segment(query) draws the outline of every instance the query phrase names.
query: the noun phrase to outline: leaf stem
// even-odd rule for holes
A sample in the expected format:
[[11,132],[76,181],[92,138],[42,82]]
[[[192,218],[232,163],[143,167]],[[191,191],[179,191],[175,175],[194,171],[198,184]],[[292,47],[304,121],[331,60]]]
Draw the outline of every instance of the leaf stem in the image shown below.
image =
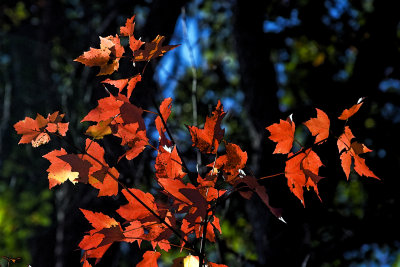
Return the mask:
[[257,179],[260,180],[274,177],[281,175],[284,175],[286,173],[282,172],[281,173],[273,174],[274,175],[265,176]]
[[152,148],[157,151],[157,148],[152,145],[148,142],[148,144],[146,144]]
[[157,113],[152,111],[143,109],[144,112],[153,113],[151,114],[159,115]]

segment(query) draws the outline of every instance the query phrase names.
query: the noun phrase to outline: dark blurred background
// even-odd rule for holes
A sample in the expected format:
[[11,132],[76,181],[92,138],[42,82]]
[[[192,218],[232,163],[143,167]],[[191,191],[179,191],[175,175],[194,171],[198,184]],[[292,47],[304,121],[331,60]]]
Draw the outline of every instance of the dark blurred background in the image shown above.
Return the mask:
[[[154,95],[159,103],[165,97],[174,97],[173,113],[168,122],[190,168],[195,171],[196,157],[185,125],[202,124],[220,98],[228,113],[223,123],[226,130],[226,140],[240,145],[249,155],[248,165],[257,177],[283,172],[285,156],[271,155],[275,145],[269,140],[265,127],[292,113],[298,126],[297,137],[307,143],[308,132],[299,125],[314,115],[316,107],[325,111],[333,119],[344,109],[354,105],[359,97],[367,97],[360,111],[349,121],[354,135],[374,151],[365,156],[367,164],[382,180],[362,177],[352,173],[348,182],[341,168],[335,141],[329,141],[317,150],[325,166],[321,170],[321,176],[328,177],[319,183],[322,204],[313,191],[305,192],[306,209],[289,190],[283,175],[261,181],[267,189],[273,206],[282,208],[287,225],[278,220],[255,198],[246,203],[237,195],[219,207],[223,233],[216,244],[208,246],[208,255],[212,260],[234,266],[400,266],[399,162],[400,136],[400,2],[395,0],[251,1],[178,0],[174,1],[157,0],[131,1],[35,0],[29,1],[1,0],[0,7],[0,256],[23,257],[15,266],[78,266],[81,252],[77,247],[84,233],[91,228],[77,208],[85,208],[114,215],[116,208],[124,202],[123,197],[97,198],[97,192],[87,186],[67,183],[48,191],[47,170],[49,163],[40,156],[61,145],[57,140],[35,149],[28,145],[17,145],[19,138],[11,126],[26,116],[46,115],[59,109],[70,123],[69,137],[79,145],[83,145],[85,125],[79,123],[85,114],[95,106],[98,98],[106,96],[95,68],[88,68],[72,60],[91,47],[99,47],[99,36],[114,35],[126,19],[136,14],[135,36],[149,42],[158,34],[166,36],[169,43],[183,45],[147,67],[144,80],[134,90],[132,101],[143,108],[154,110],[150,95]],[[129,185],[152,191],[155,154],[148,149],[134,160],[117,162],[114,156],[121,152],[117,141],[105,138],[102,142],[108,152],[108,162],[120,170],[122,180]],[[98,266],[133,266],[141,259],[141,252],[136,244],[113,244]],[[149,136],[155,141],[153,115],[146,118]],[[178,252],[163,254],[164,267],[168,265]],[[132,74],[131,66],[121,66],[121,78]],[[193,95],[197,95],[197,120],[192,105]],[[332,119],[333,129],[340,129],[344,124]]]

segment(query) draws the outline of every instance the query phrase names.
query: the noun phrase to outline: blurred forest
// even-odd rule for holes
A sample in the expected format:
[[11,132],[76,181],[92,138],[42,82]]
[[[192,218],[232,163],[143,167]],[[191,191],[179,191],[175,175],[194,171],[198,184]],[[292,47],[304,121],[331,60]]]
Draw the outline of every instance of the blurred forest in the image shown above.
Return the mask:
[[[256,197],[246,203],[237,195],[219,208],[223,233],[217,243],[208,245],[208,257],[231,266],[400,266],[399,157],[400,142],[400,1],[356,0],[291,1],[287,0],[256,1],[234,0],[181,0],[95,1],[73,0],[1,0],[0,8],[0,256],[21,257],[21,261],[11,266],[78,266],[81,253],[77,246],[89,225],[78,208],[107,212],[114,210],[125,201],[123,197],[97,198],[97,192],[84,185],[64,184],[48,191],[47,170],[49,163],[40,156],[61,145],[56,141],[36,149],[28,145],[17,145],[19,139],[12,126],[24,117],[61,111],[70,123],[70,139],[82,146],[86,124],[79,123],[83,116],[96,105],[96,100],[107,95],[100,84],[104,77],[96,77],[97,70],[72,61],[90,47],[98,47],[99,37],[115,34],[128,17],[136,14],[135,36],[149,42],[158,34],[167,36],[167,43],[182,45],[147,67],[144,79],[133,92],[133,102],[146,109],[154,110],[149,94],[154,95],[160,103],[164,97],[173,97],[173,112],[169,124],[190,168],[196,169],[196,155],[185,125],[201,124],[220,98],[228,114],[223,122],[227,139],[240,145],[249,155],[248,165],[257,178],[284,171],[284,156],[272,155],[275,144],[269,140],[265,127],[293,113],[297,125],[315,115],[315,108],[320,108],[333,118],[352,105],[361,97],[367,97],[360,111],[350,120],[354,135],[374,151],[365,157],[368,165],[382,181],[351,174],[348,182],[340,165],[335,141],[328,142],[317,151],[325,165],[320,176],[328,177],[319,183],[322,204],[313,192],[305,192],[305,208],[289,190],[284,176],[262,180],[273,206],[282,208],[287,225],[275,218]],[[103,145],[107,148],[109,164],[117,166],[125,184],[152,191],[154,155],[149,149],[132,161],[121,160],[118,164],[114,156],[120,148],[115,140],[105,138]],[[133,266],[139,261],[146,246],[139,249],[136,244],[114,244],[97,266]],[[171,259],[179,255],[177,251],[162,255],[163,266],[169,266]],[[305,142],[309,132],[299,129],[296,135]],[[197,94],[197,113],[193,111],[192,101]],[[2,266],[7,264],[6,259],[0,259]]]

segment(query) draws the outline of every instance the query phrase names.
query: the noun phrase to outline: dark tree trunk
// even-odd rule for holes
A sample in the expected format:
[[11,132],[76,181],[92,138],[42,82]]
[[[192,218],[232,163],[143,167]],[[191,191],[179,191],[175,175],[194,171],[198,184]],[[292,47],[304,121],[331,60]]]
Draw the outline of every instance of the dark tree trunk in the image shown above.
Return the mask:
[[[272,148],[271,143],[266,140],[267,134],[265,127],[277,121],[281,115],[278,107],[276,74],[273,62],[271,60],[271,48],[263,30],[263,24],[268,3],[264,1],[256,1],[251,4],[243,0],[237,0],[234,9],[234,35],[236,48],[240,69],[241,87],[245,95],[245,106],[249,117],[248,126],[252,146],[248,153],[250,157],[249,164],[251,169],[257,177],[280,172],[279,167],[271,156]],[[261,202],[258,198],[253,198],[247,205],[248,217],[253,228],[253,234],[258,256],[259,265],[277,266],[276,262],[285,267],[285,259],[280,259],[282,244],[273,241],[282,229],[281,222],[276,219]],[[268,182],[264,184],[272,187],[283,186],[279,180],[276,184]],[[271,201],[275,203],[272,196]]]

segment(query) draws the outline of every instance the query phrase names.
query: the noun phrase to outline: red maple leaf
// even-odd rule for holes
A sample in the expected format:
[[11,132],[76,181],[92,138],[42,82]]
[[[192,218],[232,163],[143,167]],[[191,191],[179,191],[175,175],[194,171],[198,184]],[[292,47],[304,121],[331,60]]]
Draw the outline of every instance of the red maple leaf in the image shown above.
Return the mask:
[[202,195],[206,200],[208,202],[214,201],[215,200],[221,197],[227,191],[223,189],[219,190],[215,189],[215,184],[217,180],[217,172],[213,172],[217,169],[213,169],[207,174],[205,178],[202,178],[199,174],[197,180],[198,184],[199,184],[197,188]]
[[[121,191],[128,201],[128,204],[122,206],[116,211],[119,215],[128,221],[142,220],[143,219],[152,216],[154,217],[147,208],[146,208],[140,203],[125,189]],[[146,193],[138,189],[130,188],[129,191],[137,197],[151,209],[157,213],[157,206],[153,195],[149,193]]]
[[121,26],[120,29],[121,36],[127,36],[129,37],[129,41],[130,49],[131,49],[133,53],[141,47],[145,42],[143,42],[139,39],[140,40],[135,39],[134,34],[133,36],[135,23],[133,22],[135,17],[135,15],[126,20],[125,26]]
[[[254,192],[255,193],[256,193],[263,202],[276,217],[282,220],[282,210],[278,208],[272,207],[269,202],[269,197],[264,186],[260,185],[255,177],[247,175],[240,179],[235,180],[235,184],[234,185],[241,195],[243,197],[247,199],[250,199]],[[240,186],[243,184],[247,185],[244,187]]]
[[90,111],[81,121],[81,122],[88,121],[92,121],[96,122],[105,121],[111,118],[113,118],[120,114],[120,108],[124,103],[124,101],[120,100],[112,95],[110,94],[109,96],[98,100],[98,106]]
[[135,87],[137,83],[137,82],[141,81],[141,75],[139,74],[136,75],[128,79],[123,79],[115,80],[107,79],[101,82],[104,83],[109,84],[114,86],[114,87],[118,88],[120,94],[127,85],[127,98],[129,99],[131,96],[132,92]]
[[99,49],[93,48],[91,47],[89,51],[85,52],[80,56],[74,60],[83,64],[90,67],[95,66],[102,66],[107,64],[110,58],[111,51],[108,49]]
[[[163,36],[157,35],[155,39],[149,43],[145,43],[145,47],[144,50],[138,50],[134,51],[134,61],[148,61],[156,57],[161,56],[162,56],[167,52],[175,48],[180,45],[170,45],[162,46],[163,41],[164,43],[165,37]],[[137,45],[133,45],[135,49],[136,47],[137,49]]]
[[338,139],[337,144],[340,155],[341,163],[344,172],[348,180],[349,178],[350,170],[352,162],[353,160],[354,164],[354,170],[361,176],[365,176],[374,178],[379,179],[367,166],[364,159],[358,155],[365,153],[373,151],[368,149],[365,145],[357,142],[350,142],[355,137],[348,126],[346,126],[344,131],[342,135]]
[[165,99],[164,99],[160,106],[159,110],[161,114],[162,118],[162,120],[160,116],[157,116],[155,120],[155,124],[156,128],[159,133],[159,142],[160,140],[159,146],[165,147],[172,147],[173,145],[171,141],[166,137],[166,130],[162,121],[163,118],[165,124],[171,113],[172,104],[172,98],[167,98]]
[[338,118],[338,119],[343,120],[347,120],[352,116],[359,110],[363,103],[363,100],[366,98],[360,98],[357,102],[357,104],[353,105],[351,108],[347,109],[345,109],[342,113]]
[[110,168],[104,159],[104,149],[96,142],[86,138],[86,147],[85,149],[87,153],[82,158],[86,160],[91,163],[92,166],[89,170],[89,183],[95,188],[99,189],[99,196],[109,196],[118,194],[118,182],[115,180],[118,179],[119,175],[118,171],[114,168]]
[[75,180],[75,182],[88,183],[89,179],[89,171],[92,166],[92,164],[88,161],[84,159],[83,160],[83,155],[71,154],[66,154],[64,155],[59,155],[58,158],[64,161],[70,165],[73,172],[77,172],[79,173],[79,177]]
[[313,136],[316,136],[314,144],[315,143],[317,143],[328,138],[329,134],[330,125],[330,121],[326,113],[319,109],[315,109],[317,110],[317,116],[316,118],[312,118],[306,122],[304,123],[310,131]]
[[294,137],[295,128],[295,124],[292,120],[290,115],[285,121],[281,119],[279,123],[275,123],[265,128],[272,134],[269,137],[269,139],[277,143],[276,147],[273,153],[275,154],[279,153],[284,154],[286,154],[290,152],[292,148]]
[[14,128],[17,132],[17,134],[21,134],[22,136],[19,142],[21,144],[31,143],[33,147],[37,147],[50,141],[50,137],[48,133],[57,133],[61,135],[61,136],[65,136],[68,129],[69,123],[60,123],[64,116],[64,114],[61,114],[57,111],[52,114],[48,114],[47,119],[38,113],[34,121],[32,118],[28,117],[14,124]]
[[135,75],[135,76],[130,78],[128,83],[127,90],[127,98],[129,99],[131,96],[133,90],[136,86],[136,84],[140,81],[141,81],[142,76],[139,74]]
[[82,121],[94,121],[99,123],[94,127],[88,129],[87,133],[96,138],[101,138],[111,130],[112,134],[122,139],[122,145],[129,145],[129,150],[123,155],[129,160],[134,158],[143,151],[145,147],[148,143],[148,139],[146,133],[144,121],[142,116],[143,110],[130,103],[128,99],[123,95],[120,94],[116,97],[110,94],[110,96],[99,100],[96,108],[90,111],[88,115],[83,118]]
[[[172,104],[172,98],[167,98],[162,101],[162,102],[159,109],[161,114],[164,121],[165,123],[169,117],[171,113]],[[161,136],[166,130],[160,116],[157,116],[156,120],[155,118],[155,124],[158,131],[160,135]]]
[[241,149],[238,145],[231,143],[226,143],[226,154],[221,156],[216,159],[215,166],[213,162],[207,166],[212,167],[217,169],[221,169],[227,174],[226,181],[230,183],[234,183],[234,179],[239,175],[239,171],[245,167],[248,157],[246,152],[241,150]]
[[156,178],[182,179],[186,174],[186,173],[182,171],[182,161],[177,152],[176,146],[172,150],[168,148],[159,147],[155,165],[156,173]]
[[121,91],[125,88],[128,83],[128,79],[110,80],[112,79],[107,78],[107,79],[102,81],[101,83],[104,83],[112,85],[117,88],[119,89],[119,93],[121,93]]
[[79,245],[80,248],[86,251],[86,256],[89,258],[96,258],[96,265],[102,257],[106,251],[112,244],[114,242],[123,241],[125,237],[124,237],[122,229],[119,223],[114,219],[102,213],[93,212],[88,210],[80,209],[86,218],[91,224],[94,229],[90,230],[88,235],[85,235]]
[[127,145],[129,148],[127,152],[122,156],[120,158],[124,156],[129,160],[131,160],[139,155],[145,148],[148,143],[148,139],[146,135],[146,130],[139,130],[139,123],[129,123],[127,124],[117,124],[117,131],[115,136],[120,137],[122,140],[121,145]]
[[192,145],[198,148],[201,152],[205,153],[209,153],[216,154],[220,143],[223,138],[225,131],[224,129],[221,129],[221,122],[224,117],[226,113],[224,112],[223,107],[219,100],[216,108],[213,112],[213,117],[207,117],[205,122],[204,129],[200,129],[194,126],[187,126],[190,132],[193,144]]
[[49,174],[49,178],[50,188],[57,184],[59,184],[69,179],[73,182],[90,183],[94,188],[99,189],[99,193],[98,196],[107,196],[116,195],[118,192],[118,183],[116,180],[119,176],[118,171],[114,168],[110,168],[104,159],[104,149],[96,142],[86,138],[86,154],[67,154],[63,149],[59,151],[55,150],[43,156],[51,162],[51,164],[48,170]]
[[39,114],[38,113],[35,120],[31,119],[33,118],[27,117],[13,125],[18,134],[21,134],[22,136],[19,142],[21,144],[32,143],[32,147],[36,147],[42,144],[48,143],[51,137],[43,131],[47,125],[48,121],[44,117]]
[[143,256],[143,260],[136,265],[136,267],[158,267],[157,260],[161,255],[161,253],[154,251],[146,251]]
[[100,37],[100,49],[92,48],[91,47],[89,51],[85,52],[80,56],[74,60],[83,64],[90,67],[95,66],[99,66],[100,70],[97,76],[110,74],[119,69],[119,62],[124,53],[124,48],[121,46],[119,38],[117,34],[116,36]]
[[73,183],[77,183],[76,179],[79,177],[79,172],[74,172],[69,164],[63,160],[58,157],[60,156],[67,155],[67,153],[62,147],[61,150],[54,150],[50,152],[43,156],[45,158],[50,161],[51,164],[47,170],[48,174],[49,184],[49,190],[56,185],[63,183],[67,180],[69,180]]
[[293,154],[289,154],[290,159],[286,161],[285,174],[288,181],[288,186],[294,195],[300,199],[303,205],[305,205],[304,201],[303,192],[303,186],[308,188],[311,186],[319,197],[318,189],[317,184],[322,177],[318,176],[319,172],[319,168],[323,165],[318,155],[310,148],[294,156]]
[[133,22],[135,17],[135,15],[131,16],[133,17],[127,19],[125,25],[120,27],[120,32],[121,36],[129,36],[133,35],[135,23]]

